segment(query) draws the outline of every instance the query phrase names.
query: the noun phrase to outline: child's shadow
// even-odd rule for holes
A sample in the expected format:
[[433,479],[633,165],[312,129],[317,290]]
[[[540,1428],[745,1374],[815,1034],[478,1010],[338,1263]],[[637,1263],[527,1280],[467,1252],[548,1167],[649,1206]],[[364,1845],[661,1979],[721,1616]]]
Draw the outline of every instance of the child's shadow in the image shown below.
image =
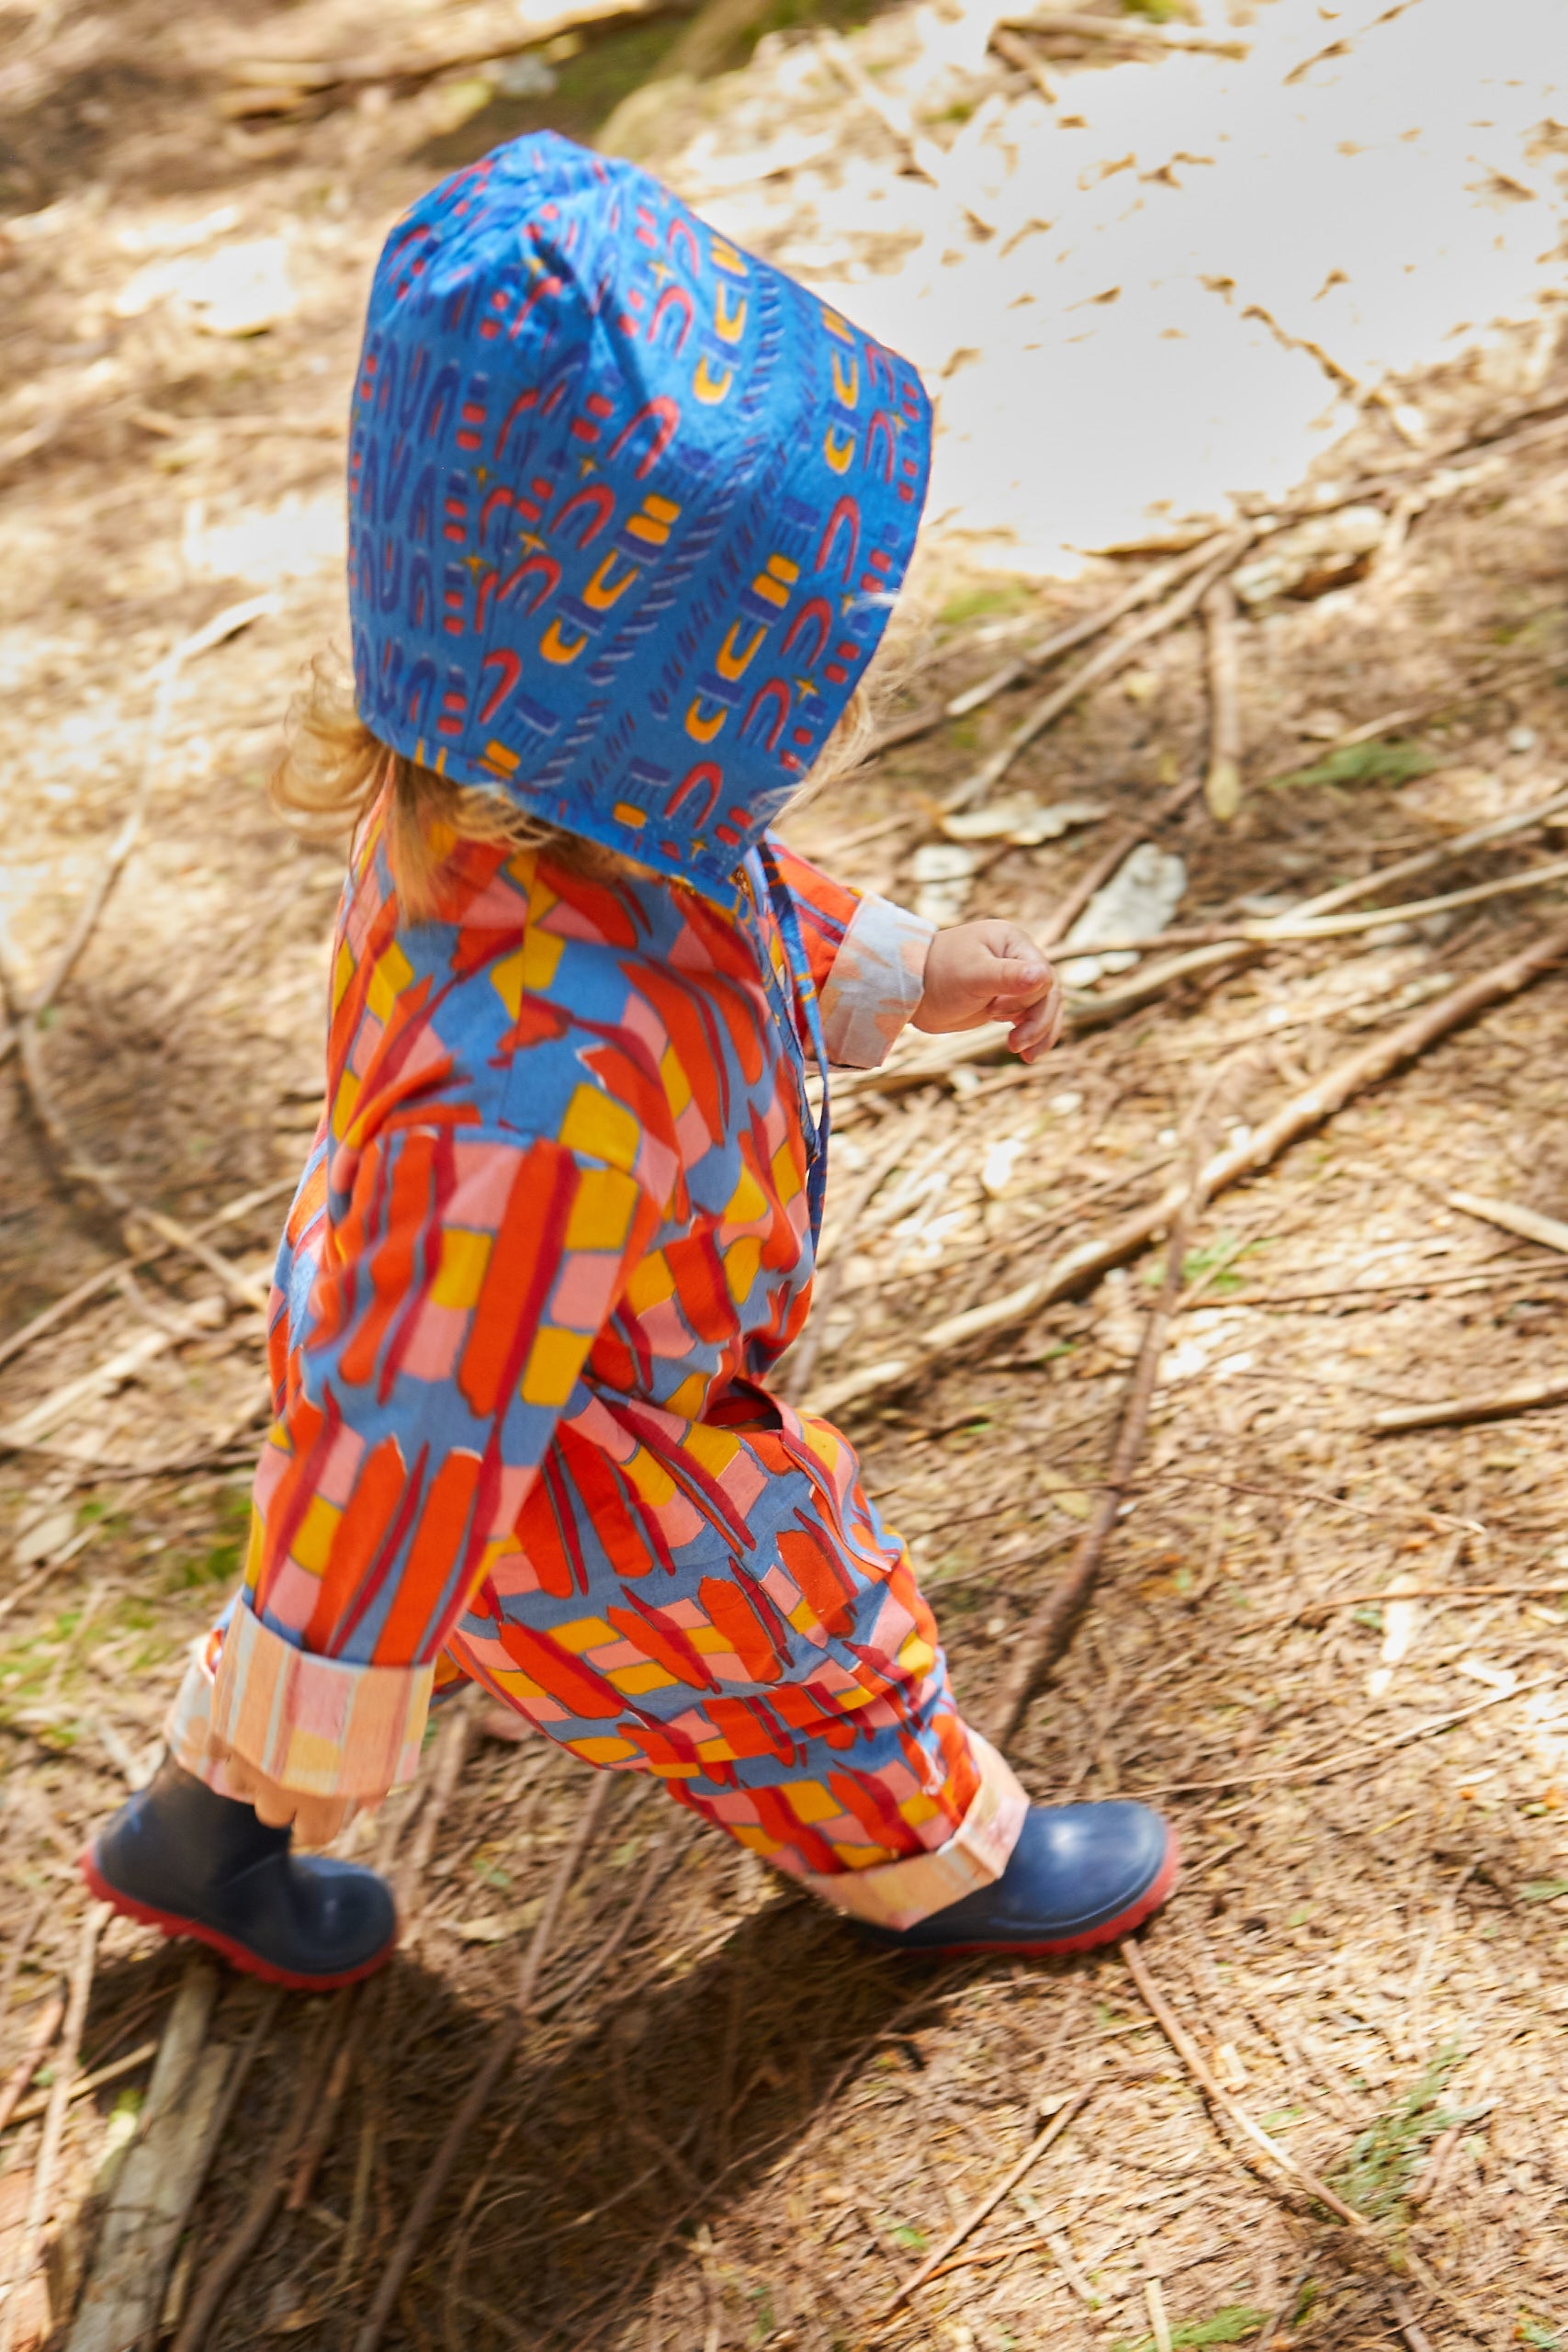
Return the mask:
[[[414,2302],[430,2316],[467,2296],[523,2324],[524,2336],[597,2348],[611,2342],[702,2226],[766,2183],[779,2201],[813,2177],[812,2127],[866,2097],[865,2074],[875,2070],[878,2139],[911,2140],[918,2129],[925,2060],[919,2040],[968,1970],[877,1955],[806,1899],[784,1893],[739,1925],[725,1947],[663,1988],[593,2007],[572,2043],[545,2065],[530,2065],[525,2046],[450,2186],[414,2268]],[[402,2212],[483,2045],[472,2015],[431,1976],[405,1970],[388,2026],[400,2045],[385,2075],[386,2145],[399,2148],[393,2202]],[[432,2000],[414,2044],[399,2036],[423,1990]],[[874,2293],[896,2283],[898,2256],[881,2256]]]

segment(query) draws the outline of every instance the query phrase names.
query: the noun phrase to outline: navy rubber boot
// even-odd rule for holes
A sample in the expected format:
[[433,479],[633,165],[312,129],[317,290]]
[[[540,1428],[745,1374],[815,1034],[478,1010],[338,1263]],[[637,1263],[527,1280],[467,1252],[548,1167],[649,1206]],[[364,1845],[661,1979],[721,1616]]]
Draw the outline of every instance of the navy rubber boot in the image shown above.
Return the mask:
[[884,1949],[930,1954],[1008,1951],[1029,1957],[1082,1952],[1130,1934],[1169,1898],[1179,1876],[1179,1856],[1176,1835],[1161,1815],[1141,1804],[1118,1800],[1056,1806],[1031,1805],[1016,1847],[1000,1879],[945,1906],[904,1931],[863,1927],[862,1933]]
[[291,1853],[291,1831],[262,1824],[250,1804],[220,1795],[166,1757],[152,1781],[123,1806],[82,1856],[81,1871],[92,1893],[123,1915],[162,1929],[166,1936],[202,1940],[241,1971],[300,1991],[336,1988],[370,1974],[390,1956],[399,1934],[396,1909],[389,1886],[369,1869],[320,1856]]

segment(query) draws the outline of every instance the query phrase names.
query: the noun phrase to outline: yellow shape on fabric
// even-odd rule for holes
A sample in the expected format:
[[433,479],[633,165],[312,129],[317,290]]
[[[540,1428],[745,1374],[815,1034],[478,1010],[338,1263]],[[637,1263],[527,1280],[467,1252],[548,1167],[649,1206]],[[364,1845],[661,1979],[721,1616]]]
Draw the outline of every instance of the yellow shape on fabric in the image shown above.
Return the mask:
[[631,1271],[626,1288],[626,1302],[635,1312],[641,1314],[669,1300],[674,1294],[674,1282],[662,1251],[649,1251]]
[[671,1045],[666,1048],[660,1059],[660,1075],[673,1115],[679,1117],[692,1100],[692,1091],[682,1062]]
[[923,1675],[931,1670],[936,1660],[936,1652],[931,1642],[917,1633],[912,1633],[906,1640],[897,1655],[897,1663],[901,1670],[911,1675]]
[[432,1301],[439,1306],[457,1309],[469,1309],[478,1300],[493,1246],[491,1233],[454,1227],[442,1230],[439,1262],[431,1292]]
[[521,947],[496,964],[491,972],[491,981],[511,1019],[517,1019],[524,992],[547,992],[554,981],[566,942],[548,933],[530,928]]
[[609,1624],[600,1618],[590,1617],[549,1628],[550,1637],[575,1656],[581,1656],[595,1646],[615,1643],[617,1637]]
[[741,1441],[731,1432],[698,1424],[691,1431],[684,1444],[704,1469],[711,1473],[723,1473],[741,1449]]
[[622,1467],[642,1497],[652,1508],[659,1509],[668,1504],[677,1492],[675,1482],[666,1469],[643,1447],[639,1446],[637,1451]]
[[550,1698],[542,1686],[519,1670],[491,1668],[491,1677],[497,1687],[509,1701],[544,1701]]
[[637,1697],[655,1690],[674,1686],[676,1679],[662,1667],[651,1660],[637,1665],[602,1670],[605,1678],[616,1690],[627,1697]]
[[771,1170],[776,1193],[781,1202],[785,1203],[794,1198],[801,1189],[799,1174],[794,1155],[787,1142],[781,1144],[771,1161]]
[[353,979],[356,967],[353,952],[345,938],[339,946],[333,967],[332,995],[332,1009],[335,1012]]
[[320,1576],[325,1572],[336,1530],[342,1516],[341,1510],[318,1493],[311,1498],[291,1545],[291,1555],[297,1564],[313,1575]]
[[734,1761],[734,1754],[729,1743],[722,1737],[715,1736],[696,1743],[696,1753],[703,1761],[707,1763]]
[[394,939],[377,960],[366,998],[367,1007],[378,1020],[385,1022],[391,1017],[399,994],[408,987],[413,977],[412,967]]
[[618,1170],[595,1167],[581,1171],[568,1221],[566,1247],[570,1251],[618,1250],[624,1243],[637,1201],[637,1186],[633,1179]]
[[761,1248],[759,1239],[749,1238],[738,1242],[725,1253],[724,1262],[727,1281],[734,1301],[739,1306],[750,1296],[761,1264]]
[[840,1801],[818,1782],[807,1781],[781,1783],[779,1792],[786,1800],[798,1819],[804,1823],[809,1824],[841,1815],[843,1808]]
[[630,1742],[615,1736],[592,1736],[564,1743],[572,1752],[590,1764],[606,1766],[631,1760],[637,1758],[639,1752]]
[[725,1222],[733,1225],[750,1224],[766,1216],[768,1204],[761,1188],[750,1171],[743,1165],[725,1212]]
[[711,1654],[719,1653],[735,1656],[730,1637],[715,1626],[705,1625],[687,1629],[688,1636],[694,1649],[700,1654]]
[[897,1807],[901,1816],[910,1826],[919,1828],[940,1814],[941,1809],[933,1799],[922,1792],[918,1792]]
[[615,820],[631,828],[639,828],[648,822],[647,812],[629,803],[624,802],[615,804],[612,813]]
[[254,1590],[259,1581],[265,1545],[265,1525],[260,1512],[253,1506],[251,1513],[243,1575],[243,1580],[248,1589]]
[[736,1841],[762,1857],[768,1858],[782,1850],[781,1841],[772,1838],[761,1826],[742,1824],[732,1824],[726,1822],[726,1832]]
[[330,1123],[332,1134],[336,1140],[342,1141],[352,1123],[361,1088],[361,1081],[354,1072],[345,1067],[341,1070],[332,1100]]
[[333,1786],[345,1759],[341,1745],[328,1736],[310,1732],[296,1725],[288,1732],[283,1770],[287,1780],[295,1785]]
[[890,1852],[885,1848],[874,1845],[870,1846],[850,1845],[833,1842],[831,1849],[848,1871],[857,1871],[879,1866],[892,1860]]
[[640,1140],[639,1125],[632,1112],[584,1082],[576,1088],[560,1128],[559,1141],[568,1148],[628,1171],[634,1166]]
[[587,1342],[582,1335],[546,1326],[539,1330],[531,1348],[520,1385],[520,1394],[525,1404],[563,1407],[573,1391],[586,1353]]
[[702,1374],[692,1374],[680,1383],[664,1401],[662,1409],[692,1421],[694,1426],[683,1442],[695,1452],[694,1441],[697,1433],[696,1416],[701,1412],[706,1397],[707,1381]]

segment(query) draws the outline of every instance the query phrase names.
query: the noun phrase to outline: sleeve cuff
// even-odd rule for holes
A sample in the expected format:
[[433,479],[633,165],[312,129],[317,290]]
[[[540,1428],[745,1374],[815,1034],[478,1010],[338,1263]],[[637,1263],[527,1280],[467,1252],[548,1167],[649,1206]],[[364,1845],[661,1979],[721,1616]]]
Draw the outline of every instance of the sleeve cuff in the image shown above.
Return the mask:
[[829,1061],[855,1069],[879,1067],[919,1005],[923,993],[925,964],[935,928],[931,923],[880,897],[867,896],[860,901],[818,998]]
[[434,1665],[401,1667],[355,1666],[302,1652],[269,1628],[242,1600],[229,1620],[215,1663],[210,1643],[200,1646],[181,1690],[168,1729],[171,1749],[183,1766],[210,1781],[209,1744],[231,1749],[254,1769],[291,1790],[312,1795],[371,1798],[415,1779],[434,1675]]

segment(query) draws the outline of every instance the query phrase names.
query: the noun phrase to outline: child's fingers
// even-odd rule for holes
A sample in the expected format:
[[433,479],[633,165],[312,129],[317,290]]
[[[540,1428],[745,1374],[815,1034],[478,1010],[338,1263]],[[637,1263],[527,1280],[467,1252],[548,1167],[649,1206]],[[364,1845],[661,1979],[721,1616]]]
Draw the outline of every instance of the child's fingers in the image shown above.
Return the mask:
[[1027,1062],[1052,1049],[1057,1042],[1062,1027],[1064,1009],[1061,989],[1053,973],[1049,987],[1043,996],[1015,1023],[1009,1038],[1010,1047]]

